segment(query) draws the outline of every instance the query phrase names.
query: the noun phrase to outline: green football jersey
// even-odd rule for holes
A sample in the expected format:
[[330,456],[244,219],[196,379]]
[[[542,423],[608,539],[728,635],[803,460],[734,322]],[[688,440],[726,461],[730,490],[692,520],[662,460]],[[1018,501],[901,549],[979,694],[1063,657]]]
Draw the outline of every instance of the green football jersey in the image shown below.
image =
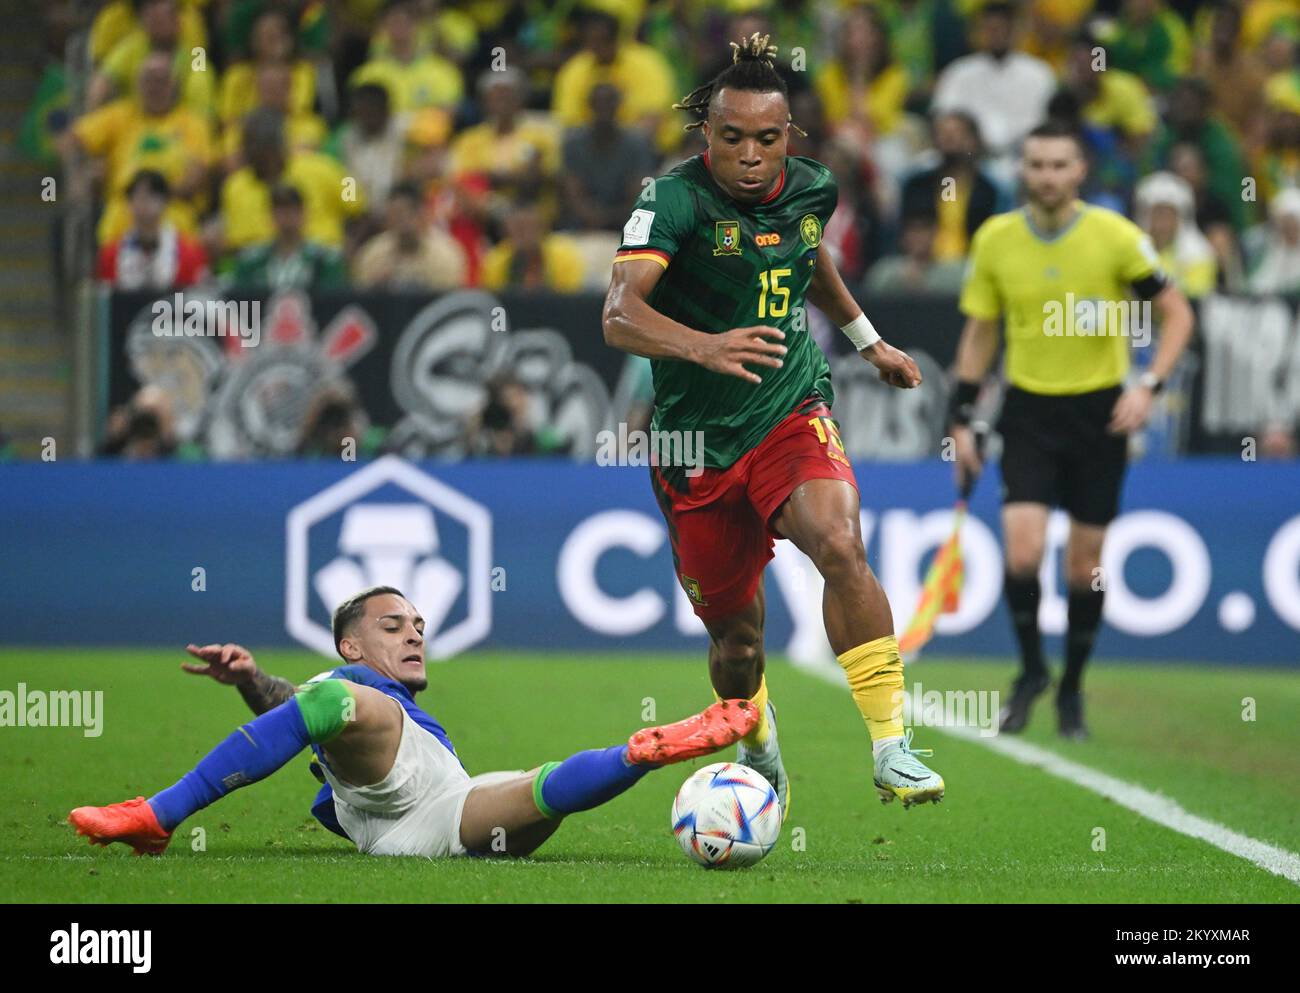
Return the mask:
[[809,333],[805,301],[823,232],[837,204],[838,188],[829,168],[807,157],[788,157],[776,188],[762,202],[746,206],[730,198],[711,177],[705,152],[684,162],[646,188],[628,220],[615,262],[648,258],[666,267],[648,302],[656,311],[695,330],[714,334],[754,325],[775,326],[784,332],[787,351],[780,369],[749,365],[763,380],[758,385],[681,360],[652,360],[655,406],[652,428],[659,431],[702,432],[705,466],[724,469],[759,444],[767,433],[811,395],[833,402],[828,361]]

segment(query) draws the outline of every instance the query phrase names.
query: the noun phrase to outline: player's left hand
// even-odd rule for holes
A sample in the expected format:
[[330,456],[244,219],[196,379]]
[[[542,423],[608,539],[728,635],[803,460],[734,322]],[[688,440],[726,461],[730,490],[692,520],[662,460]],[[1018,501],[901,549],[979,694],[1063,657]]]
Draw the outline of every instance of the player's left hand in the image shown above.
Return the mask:
[[915,361],[906,353],[881,340],[858,353],[879,370],[879,378],[887,384],[900,388],[913,388],[921,384],[922,377]]
[[1112,434],[1128,434],[1140,428],[1145,424],[1150,413],[1153,397],[1152,391],[1141,385],[1124,390],[1116,402],[1107,430]]

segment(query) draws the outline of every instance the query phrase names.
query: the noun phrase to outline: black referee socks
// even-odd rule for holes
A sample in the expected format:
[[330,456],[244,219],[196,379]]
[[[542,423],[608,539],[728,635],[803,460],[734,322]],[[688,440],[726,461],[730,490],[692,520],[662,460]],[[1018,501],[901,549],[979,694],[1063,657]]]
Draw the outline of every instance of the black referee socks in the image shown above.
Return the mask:
[[1102,615],[1104,592],[1087,587],[1069,590],[1068,603],[1068,630],[1066,644],[1066,665],[1059,689],[1061,695],[1077,694],[1080,690],[1082,674],[1091,653]]
[[1041,596],[1040,583],[1037,573],[1026,577],[1017,577],[1008,572],[1005,576],[1004,586],[1015,633],[1020,647],[1023,672],[1027,675],[1035,675],[1046,672],[1038,620],[1038,612]]

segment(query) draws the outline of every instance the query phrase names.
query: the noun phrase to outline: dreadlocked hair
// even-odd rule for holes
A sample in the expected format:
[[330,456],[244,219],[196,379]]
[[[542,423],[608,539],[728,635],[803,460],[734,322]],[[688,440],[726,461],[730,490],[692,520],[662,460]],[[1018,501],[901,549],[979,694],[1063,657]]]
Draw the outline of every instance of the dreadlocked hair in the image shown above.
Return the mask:
[[[784,80],[774,67],[778,48],[770,43],[770,35],[761,35],[756,32],[748,38],[729,43],[732,50],[732,64],[723,70],[712,80],[696,88],[671,107],[676,110],[682,110],[696,118],[683,129],[689,131],[701,128],[707,119],[709,105],[714,94],[724,88],[761,92],[779,92],[788,99],[788,88]],[[806,133],[790,120],[790,125],[801,137],[807,137]]]

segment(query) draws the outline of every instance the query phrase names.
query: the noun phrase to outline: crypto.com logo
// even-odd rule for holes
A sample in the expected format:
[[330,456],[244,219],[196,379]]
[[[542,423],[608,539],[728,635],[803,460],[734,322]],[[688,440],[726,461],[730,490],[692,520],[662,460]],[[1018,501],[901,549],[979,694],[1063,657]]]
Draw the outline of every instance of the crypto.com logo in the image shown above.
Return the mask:
[[[429,658],[448,658],[485,638],[491,626],[490,580],[491,518],[485,507],[395,456],[387,456],[361,469],[293,508],[287,516],[286,627],[295,639],[327,656],[336,654],[330,629],[312,618],[312,593],[327,612],[360,589],[375,585],[390,585],[402,590],[424,617]],[[310,538],[313,527],[342,511],[336,557],[312,571]],[[438,522],[463,527],[468,535],[466,560],[458,564],[443,557]],[[395,502],[391,499],[368,501],[364,498],[391,484],[416,497],[416,501]],[[444,626],[464,590],[469,608],[462,619]]]

